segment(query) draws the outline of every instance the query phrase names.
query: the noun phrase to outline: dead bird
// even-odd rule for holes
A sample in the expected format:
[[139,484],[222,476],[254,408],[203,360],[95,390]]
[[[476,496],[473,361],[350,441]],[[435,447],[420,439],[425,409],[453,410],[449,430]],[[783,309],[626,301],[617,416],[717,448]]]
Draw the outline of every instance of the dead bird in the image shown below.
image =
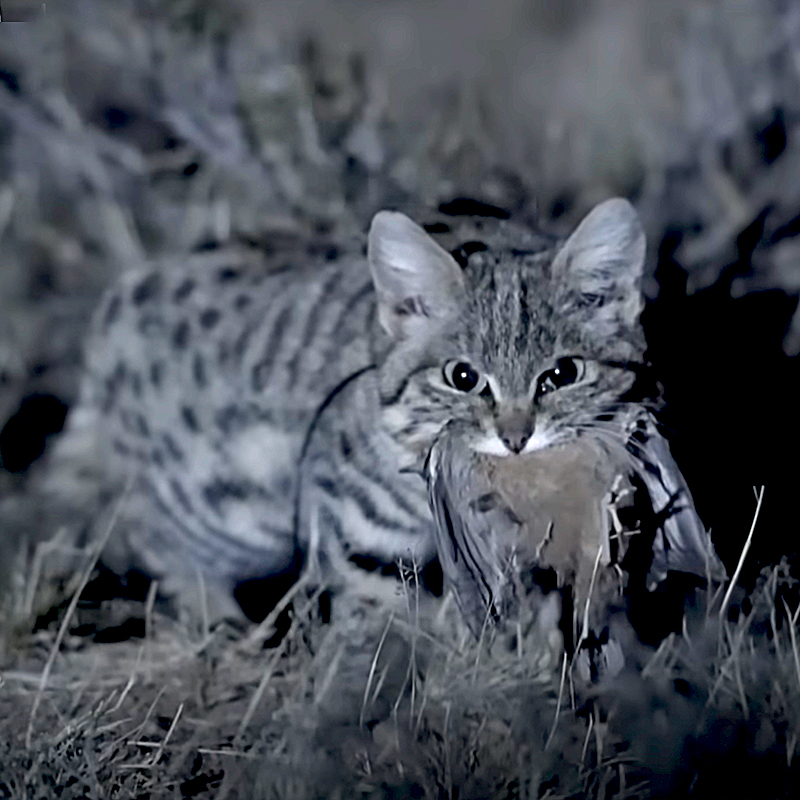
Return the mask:
[[[580,435],[538,450],[506,455],[481,452],[474,448],[478,439],[464,424],[445,427],[430,452],[425,471],[440,560],[444,574],[469,627],[479,637],[489,624],[514,630],[520,638],[553,622],[549,593],[558,588],[563,605],[560,626],[568,654],[573,655],[583,646],[598,649],[609,640],[607,628],[603,633],[608,608],[619,603],[634,581],[651,592],[673,572],[688,573],[701,579],[723,580],[726,573],[696,512],[689,490],[650,411],[633,403],[610,420],[599,420]],[[619,668],[621,654],[604,649],[604,659],[613,658]]]

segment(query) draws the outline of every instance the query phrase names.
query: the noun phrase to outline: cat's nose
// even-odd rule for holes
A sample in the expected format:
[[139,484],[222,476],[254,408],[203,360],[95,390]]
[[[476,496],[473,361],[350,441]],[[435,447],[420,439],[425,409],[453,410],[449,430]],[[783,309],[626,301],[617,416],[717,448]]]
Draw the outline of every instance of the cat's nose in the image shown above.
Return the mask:
[[504,445],[512,452],[516,454],[521,453],[530,438],[531,434],[525,431],[514,431],[501,434],[500,438]]
[[513,453],[518,454],[522,452],[533,433],[534,427],[534,421],[527,412],[516,411],[512,413],[506,414],[499,418],[496,423],[498,435],[503,444]]

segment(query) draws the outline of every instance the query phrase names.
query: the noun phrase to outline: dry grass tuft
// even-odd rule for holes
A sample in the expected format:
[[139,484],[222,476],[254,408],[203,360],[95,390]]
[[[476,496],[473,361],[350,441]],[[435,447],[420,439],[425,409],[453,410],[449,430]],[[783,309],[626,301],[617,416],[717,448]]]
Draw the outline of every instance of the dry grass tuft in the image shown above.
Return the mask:
[[319,620],[319,592],[295,591],[290,630],[275,648],[263,648],[272,630],[219,623],[205,635],[168,616],[160,606],[110,601],[116,614],[149,615],[145,638],[102,645],[79,633],[80,610],[73,601],[60,620],[30,635],[17,631],[15,653],[0,675],[0,785],[7,796],[118,797],[310,798],[314,797],[629,798],[668,796],[790,796],[796,778],[795,753],[800,733],[800,659],[797,642],[798,613],[789,604],[795,584],[784,563],[764,573],[752,595],[721,615],[718,594],[702,598],[685,618],[683,634],[672,634],[655,650],[640,645],[629,660],[643,664],[596,685],[582,684],[572,668],[547,656],[547,646],[528,641],[522,657],[487,629],[482,642],[471,640],[451,603],[435,604],[417,590],[412,573],[394,609],[344,597],[330,625]]

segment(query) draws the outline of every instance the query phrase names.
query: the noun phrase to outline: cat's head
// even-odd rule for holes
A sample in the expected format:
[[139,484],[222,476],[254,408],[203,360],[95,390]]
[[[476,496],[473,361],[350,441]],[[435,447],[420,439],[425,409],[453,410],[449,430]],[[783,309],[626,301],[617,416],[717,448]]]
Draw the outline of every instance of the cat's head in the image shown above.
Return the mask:
[[378,298],[379,321],[392,342],[379,367],[383,425],[409,453],[409,466],[424,458],[442,427],[452,422],[468,432],[473,448],[502,456],[539,449],[578,435],[577,430],[606,413],[631,388],[636,376],[626,365],[642,360],[644,345],[639,317],[643,304],[640,285],[645,253],[645,236],[636,212],[625,199],[611,199],[596,206],[564,243],[554,245],[507,224],[486,242],[486,249],[472,253],[465,269],[425,231],[401,213],[382,211],[374,217],[369,235],[368,258]]

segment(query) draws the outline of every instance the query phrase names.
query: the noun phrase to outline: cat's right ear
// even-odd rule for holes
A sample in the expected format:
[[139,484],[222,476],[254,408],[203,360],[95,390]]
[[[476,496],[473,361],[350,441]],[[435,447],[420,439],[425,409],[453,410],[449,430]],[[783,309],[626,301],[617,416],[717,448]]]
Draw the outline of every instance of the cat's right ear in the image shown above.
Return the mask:
[[402,213],[389,211],[380,211],[373,218],[368,237],[368,260],[379,303],[379,319],[384,329],[395,339],[404,339],[431,331],[459,310],[464,290],[464,279],[461,268],[452,256],[436,242],[419,226]]

